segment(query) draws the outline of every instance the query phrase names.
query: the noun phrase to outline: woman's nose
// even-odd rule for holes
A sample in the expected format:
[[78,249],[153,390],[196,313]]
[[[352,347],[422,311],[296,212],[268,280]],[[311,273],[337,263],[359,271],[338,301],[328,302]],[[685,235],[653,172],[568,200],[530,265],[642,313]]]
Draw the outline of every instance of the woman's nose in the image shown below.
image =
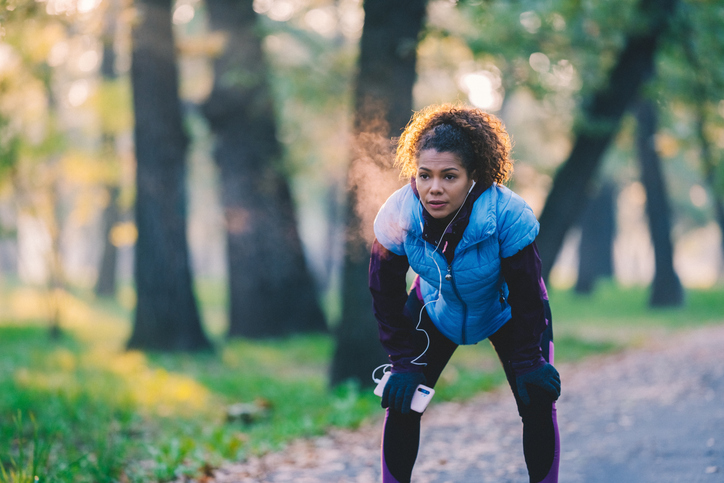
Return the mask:
[[441,192],[442,190],[442,185],[441,180],[434,178],[433,179],[431,185],[431,191],[436,192]]

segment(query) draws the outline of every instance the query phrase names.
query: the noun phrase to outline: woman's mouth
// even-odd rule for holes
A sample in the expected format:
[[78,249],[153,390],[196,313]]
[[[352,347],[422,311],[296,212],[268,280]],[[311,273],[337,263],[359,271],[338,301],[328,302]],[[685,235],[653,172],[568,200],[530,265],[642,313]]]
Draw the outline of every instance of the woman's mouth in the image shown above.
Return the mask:
[[433,200],[428,202],[428,206],[432,209],[439,209],[443,207],[447,204],[446,202],[437,200]]

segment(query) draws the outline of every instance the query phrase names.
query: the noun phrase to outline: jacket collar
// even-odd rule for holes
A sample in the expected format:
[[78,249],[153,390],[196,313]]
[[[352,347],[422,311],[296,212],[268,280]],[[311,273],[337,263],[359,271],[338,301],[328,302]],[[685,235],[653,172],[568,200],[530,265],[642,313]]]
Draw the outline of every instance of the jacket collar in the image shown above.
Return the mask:
[[[476,183],[463,205],[455,217],[455,219],[451,224],[449,219],[439,220],[430,215],[420,201],[419,205],[422,212],[424,225],[421,236],[424,240],[437,245],[441,237],[446,234],[457,239],[455,245],[461,240],[471,219],[474,204],[488,188],[481,183]],[[415,196],[419,202],[420,196],[416,184],[416,180],[413,176],[410,181],[410,185]],[[447,227],[445,233],[441,232]]]

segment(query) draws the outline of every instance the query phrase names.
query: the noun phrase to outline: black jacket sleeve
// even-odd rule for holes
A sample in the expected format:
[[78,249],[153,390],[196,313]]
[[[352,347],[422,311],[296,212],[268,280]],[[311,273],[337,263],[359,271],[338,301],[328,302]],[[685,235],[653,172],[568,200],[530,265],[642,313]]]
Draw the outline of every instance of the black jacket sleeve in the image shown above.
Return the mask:
[[541,353],[540,343],[542,334],[549,322],[546,317],[546,307],[548,303],[547,291],[541,275],[541,262],[535,241],[511,257],[502,259],[501,269],[509,290],[508,302],[511,307],[512,318],[507,324],[513,324],[514,346],[511,360],[514,370],[521,375],[534,369],[545,363]]
[[369,272],[369,287],[372,295],[374,315],[377,320],[380,340],[387,353],[394,372],[417,372],[422,370],[421,366],[410,363],[419,355],[419,344],[414,344],[419,337],[415,331],[416,322],[406,314],[405,307],[408,297],[406,286],[406,276],[409,266],[407,257],[394,254],[376,240],[373,242]]

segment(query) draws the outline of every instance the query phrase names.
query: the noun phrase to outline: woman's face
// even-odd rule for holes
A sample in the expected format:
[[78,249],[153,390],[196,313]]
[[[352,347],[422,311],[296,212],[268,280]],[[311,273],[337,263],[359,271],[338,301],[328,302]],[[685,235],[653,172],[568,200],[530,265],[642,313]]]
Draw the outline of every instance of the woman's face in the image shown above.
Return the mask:
[[417,166],[416,183],[421,201],[426,210],[436,219],[442,219],[456,212],[462,205],[473,183],[473,179],[469,176],[458,155],[450,152],[439,152],[433,149],[420,151],[417,158]]

